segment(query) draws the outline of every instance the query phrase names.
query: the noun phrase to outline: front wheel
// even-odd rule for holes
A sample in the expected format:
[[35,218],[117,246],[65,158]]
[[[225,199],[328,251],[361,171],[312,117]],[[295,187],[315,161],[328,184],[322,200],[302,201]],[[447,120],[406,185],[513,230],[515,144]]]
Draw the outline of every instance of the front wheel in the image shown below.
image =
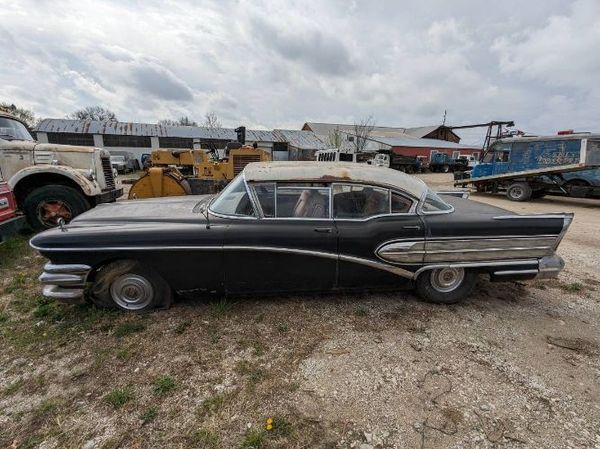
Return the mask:
[[416,281],[416,290],[420,297],[428,302],[444,304],[451,304],[459,302],[471,293],[476,283],[477,277],[477,273],[473,271],[455,267],[446,267],[436,269],[426,270],[419,275]]
[[92,286],[91,297],[92,302],[101,307],[118,309],[131,312],[145,312],[158,307],[168,307],[172,301],[172,293],[168,284],[154,271],[133,260],[124,260],[114,262],[100,269]]
[[38,231],[56,226],[61,218],[67,223],[78,215],[88,210],[90,206],[86,198],[78,191],[72,187],[61,185],[47,185],[38,188],[29,193],[25,198],[23,204],[23,210],[29,224],[34,230]]
[[512,184],[507,188],[506,195],[509,200],[521,202],[526,201],[530,199],[532,195],[532,189],[530,185],[526,182],[517,182]]

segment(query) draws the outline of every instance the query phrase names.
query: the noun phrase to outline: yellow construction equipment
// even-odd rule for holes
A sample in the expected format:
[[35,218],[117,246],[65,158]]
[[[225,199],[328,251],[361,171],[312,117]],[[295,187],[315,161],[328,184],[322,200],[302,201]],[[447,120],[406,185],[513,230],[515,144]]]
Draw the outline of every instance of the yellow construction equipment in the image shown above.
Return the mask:
[[145,172],[132,186],[129,193],[129,199],[134,199],[195,194],[215,193],[219,191],[251,162],[266,161],[271,160],[270,154],[264,150],[255,147],[233,142],[226,147],[224,158],[219,158],[216,150],[209,151],[201,149],[179,150],[161,149],[153,151],[151,155],[151,165]]

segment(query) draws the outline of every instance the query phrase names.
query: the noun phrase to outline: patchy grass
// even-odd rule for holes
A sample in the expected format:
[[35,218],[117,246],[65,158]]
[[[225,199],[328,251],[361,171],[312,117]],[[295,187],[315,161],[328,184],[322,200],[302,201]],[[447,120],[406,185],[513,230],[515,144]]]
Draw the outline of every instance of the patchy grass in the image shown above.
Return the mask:
[[228,395],[222,394],[218,394],[204,400],[199,407],[196,413],[201,417],[217,413],[221,410],[225,403]]
[[236,366],[235,371],[240,375],[246,377],[250,385],[255,385],[264,380],[266,376],[266,372],[262,369],[251,362],[244,360],[239,362]]
[[10,384],[6,387],[2,393],[3,396],[10,396],[14,394],[23,386],[24,382],[25,381],[21,378],[16,381]]
[[222,446],[220,444],[220,439],[218,435],[211,431],[205,428],[201,428],[193,432],[190,438],[190,447],[201,449],[216,449]]
[[154,385],[154,393],[160,396],[165,395],[171,392],[176,389],[176,384],[175,380],[171,377],[167,375],[162,376],[155,380]]
[[217,301],[212,301],[210,304],[210,312],[213,317],[217,318],[224,317],[230,314],[233,308],[233,304],[225,299],[222,299]]
[[119,408],[123,406],[128,402],[134,398],[132,387],[127,386],[125,387],[117,388],[108,393],[104,398],[106,402],[113,406],[115,408]]
[[180,335],[184,333],[190,327],[193,321],[187,320],[184,321],[180,322],[176,327],[174,331],[175,333]]
[[533,287],[540,290],[546,290],[546,285],[543,281],[537,280],[533,282]]
[[280,323],[279,325],[278,323],[277,329],[279,333],[287,333],[289,330],[289,326],[285,323]]
[[585,287],[584,285],[578,282],[575,282],[571,283],[561,284],[561,289],[567,292],[572,293],[577,293],[582,291],[586,288]]
[[240,445],[240,449],[261,449],[265,447],[267,440],[267,434],[265,430],[259,429],[253,429],[248,432],[243,440]]
[[369,312],[367,308],[363,306],[357,306],[354,311],[354,315],[358,317],[364,317],[368,316]]
[[117,337],[123,337],[144,331],[146,327],[142,322],[136,321],[127,321],[117,325],[114,329],[114,335]]
[[154,407],[150,407],[143,412],[140,417],[142,421],[142,425],[146,425],[150,423],[155,420],[158,415],[158,410]]

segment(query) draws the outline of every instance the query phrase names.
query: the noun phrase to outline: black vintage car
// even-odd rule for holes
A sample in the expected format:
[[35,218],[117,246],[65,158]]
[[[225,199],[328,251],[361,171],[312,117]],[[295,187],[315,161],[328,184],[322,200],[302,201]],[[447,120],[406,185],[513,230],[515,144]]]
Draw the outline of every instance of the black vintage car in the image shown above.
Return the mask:
[[502,209],[471,201],[460,195],[434,193],[419,179],[391,169],[353,163],[269,162],[249,164],[218,196],[193,196],[126,201],[100,206],[79,216],[68,225],[41,233],[31,240],[31,246],[50,260],[40,278],[45,296],[69,300],[80,299],[85,293],[97,305],[132,311],[140,311],[170,304],[173,292],[187,296],[204,293],[246,295],[255,293],[415,288],[421,297],[432,302],[453,303],[470,294],[479,274],[487,275],[493,282],[555,276],[563,267],[563,261],[555,252],[572,219],[572,214],[517,215]]

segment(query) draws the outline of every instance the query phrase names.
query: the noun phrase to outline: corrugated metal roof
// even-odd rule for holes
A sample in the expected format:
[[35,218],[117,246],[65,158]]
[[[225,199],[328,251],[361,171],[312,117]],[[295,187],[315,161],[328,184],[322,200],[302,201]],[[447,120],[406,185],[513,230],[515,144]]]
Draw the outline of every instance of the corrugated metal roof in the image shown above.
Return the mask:
[[[54,119],[43,119],[36,128],[36,132],[57,133],[70,133],[128,135],[158,137],[169,137],[213,139],[232,141],[237,139],[237,135],[233,128],[210,128],[191,126],[166,126],[155,124],[131,123],[127,122],[80,120]],[[277,129],[272,131],[264,130],[246,130],[246,142],[287,142],[292,146],[301,149],[326,149],[326,145],[311,131]]]
[[465,145],[447,141],[435,139],[426,139],[406,136],[402,137],[391,138],[375,137],[371,136],[368,140],[379,142],[393,147],[400,146],[426,148],[438,149],[442,148],[449,149],[481,149],[480,147],[472,145]]
[[289,145],[300,149],[314,149],[319,150],[328,148],[326,144],[322,141],[311,131],[274,129],[273,133],[279,137],[281,142],[288,142]]
[[[371,136],[388,138],[409,136],[421,138],[436,130],[443,125],[432,125],[430,126],[426,126],[409,128],[399,127],[393,127],[375,126],[370,134]],[[340,131],[349,134],[356,134],[355,132],[354,125],[329,123],[307,122],[304,124],[322,138],[327,138],[336,128]]]

